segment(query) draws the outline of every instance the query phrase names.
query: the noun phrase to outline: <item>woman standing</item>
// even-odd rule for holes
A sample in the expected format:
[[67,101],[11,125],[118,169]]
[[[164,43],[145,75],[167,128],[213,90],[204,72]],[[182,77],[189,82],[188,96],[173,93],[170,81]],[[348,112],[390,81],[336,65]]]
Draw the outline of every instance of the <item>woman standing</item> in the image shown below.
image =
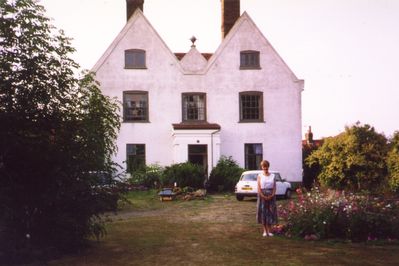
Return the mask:
[[276,184],[274,174],[269,172],[269,168],[270,164],[267,160],[262,160],[260,164],[262,171],[257,178],[258,189],[257,208],[257,222],[263,225],[263,236],[274,236],[271,232],[271,226],[277,223],[277,212],[275,192],[276,192]]

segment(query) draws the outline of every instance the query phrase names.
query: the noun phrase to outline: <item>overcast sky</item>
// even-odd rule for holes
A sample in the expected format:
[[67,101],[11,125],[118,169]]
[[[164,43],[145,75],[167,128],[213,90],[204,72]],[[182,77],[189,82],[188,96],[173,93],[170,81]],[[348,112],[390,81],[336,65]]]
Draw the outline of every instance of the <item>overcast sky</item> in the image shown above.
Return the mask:
[[[345,126],[354,124],[358,121],[375,127],[376,131],[389,136],[399,129],[399,0],[241,0],[241,13],[246,11],[279,54],[298,77],[305,80],[305,87],[302,96],[302,114],[303,134],[311,125],[315,138],[334,136],[343,131]],[[56,27],[65,31],[66,35],[74,39],[72,43],[77,50],[73,57],[84,69],[91,69],[126,23],[126,0],[42,0],[38,3],[43,5]],[[190,48],[190,37],[194,35],[198,40],[195,45],[200,52],[215,52],[221,41],[221,21],[220,0],[145,0],[144,14],[169,47],[174,52],[187,52]]]

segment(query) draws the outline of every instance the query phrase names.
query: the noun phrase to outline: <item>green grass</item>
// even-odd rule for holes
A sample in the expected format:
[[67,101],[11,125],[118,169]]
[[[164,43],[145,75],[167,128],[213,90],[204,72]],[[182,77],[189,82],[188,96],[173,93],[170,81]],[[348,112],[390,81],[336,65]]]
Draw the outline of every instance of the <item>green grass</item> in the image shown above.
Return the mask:
[[77,255],[67,256],[55,261],[50,262],[49,265],[320,265],[324,264],[335,265],[397,265],[399,261],[399,245],[385,244],[374,245],[366,243],[345,243],[338,241],[317,241],[313,242],[289,239],[284,237],[263,238],[260,227],[255,221],[255,208],[256,202],[252,200],[236,201],[233,195],[216,195],[208,196],[206,200],[160,202],[154,190],[149,192],[135,192],[127,197],[133,203],[127,207],[107,225],[108,233],[105,238],[98,242],[93,241],[91,247]]

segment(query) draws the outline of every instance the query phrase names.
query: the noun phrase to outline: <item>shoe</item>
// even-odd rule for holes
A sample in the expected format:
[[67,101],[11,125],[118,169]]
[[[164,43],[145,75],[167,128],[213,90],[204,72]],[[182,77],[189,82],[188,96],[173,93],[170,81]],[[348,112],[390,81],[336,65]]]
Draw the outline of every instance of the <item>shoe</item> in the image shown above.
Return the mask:
[[267,235],[267,233],[265,232],[263,232],[263,237],[266,237]]
[[271,233],[269,233],[269,234],[267,235],[271,237],[275,235]]

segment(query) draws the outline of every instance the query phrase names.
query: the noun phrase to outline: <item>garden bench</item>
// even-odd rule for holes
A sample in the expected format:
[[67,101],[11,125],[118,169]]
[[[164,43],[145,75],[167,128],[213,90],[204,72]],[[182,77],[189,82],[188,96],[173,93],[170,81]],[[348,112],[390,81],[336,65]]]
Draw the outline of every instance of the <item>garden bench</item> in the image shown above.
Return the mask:
[[170,201],[174,199],[176,194],[177,193],[174,193],[172,188],[163,188],[158,194],[160,197],[160,201]]

